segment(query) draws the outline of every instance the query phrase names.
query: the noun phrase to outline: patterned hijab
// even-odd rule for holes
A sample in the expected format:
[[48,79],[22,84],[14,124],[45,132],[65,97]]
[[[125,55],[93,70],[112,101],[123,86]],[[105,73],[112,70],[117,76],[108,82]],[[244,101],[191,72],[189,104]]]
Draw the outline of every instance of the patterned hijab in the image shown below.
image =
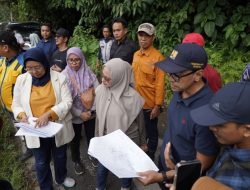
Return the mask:
[[67,54],[67,61],[70,54],[73,54],[77,56],[81,59],[81,65],[78,71],[71,69],[68,62],[66,67],[63,71],[62,73],[66,75],[69,80],[69,85],[72,95],[73,99],[74,98],[80,93],[85,91],[91,87],[92,87],[95,81],[96,81],[96,77],[94,73],[92,72],[87,64],[84,56],[80,48],[76,47],[71,47],[73,48],[68,49]]
[[32,48],[25,52],[24,57],[24,67],[26,70],[26,62],[30,60],[39,62],[44,68],[45,69],[45,73],[41,78],[37,78],[32,76],[32,85],[37,86],[43,86],[47,84],[50,80],[50,66],[48,61],[42,49],[40,48]]
[[248,63],[243,72],[243,73],[241,77],[241,81],[250,81],[250,63]]
[[[105,126],[106,126],[107,134],[116,130],[120,129],[125,133],[132,123],[136,118],[141,110],[144,103],[143,99],[130,85],[132,77],[132,70],[131,65],[127,62],[119,58],[115,58],[108,61],[104,66],[110,71],[112,84],[110,88],[105,87],[103,84],[99,85],[96,90],[96,110],[98,121],[99,119],[98,126],[99,136],[104,135]],[[107,113],[110,113],[110,110],[112,110],[111,112],[115,113],[115,117],[107,118],[108,117]]]

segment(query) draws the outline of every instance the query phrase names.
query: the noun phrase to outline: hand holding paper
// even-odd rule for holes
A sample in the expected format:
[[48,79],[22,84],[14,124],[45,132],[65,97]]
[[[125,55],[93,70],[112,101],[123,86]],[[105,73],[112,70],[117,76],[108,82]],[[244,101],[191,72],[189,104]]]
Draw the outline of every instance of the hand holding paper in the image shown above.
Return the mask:
[[52,122],[48,122],[48,124],[40,128],[35,128],[36,124],[35,120],[38,118],[33,117],[29,117],[28,119],[28,123],[21,122],[19,123],[15,123],[15,126],[20,128],[16,134],[15,136],[34,136],[41,137],[45,138],[54,136],[62,129],[63,125],[58,123]]
[[88,151],[90,155],[98,159],[100,163],[113,173],[120,178],[126,178],[139,177],[137,173],[145,171],[150,170],[158,171],[158,169],[151,159],[147,156],[145,152],[138,147],[133,141],[120,130],[117,130],[109,134],[101,137],[96,137],[91,139]]
[[49,121],[50,114],[51,113],[47,112],[45,113],[35,120],[36,124],[35,127],[42,127],[47,125]]

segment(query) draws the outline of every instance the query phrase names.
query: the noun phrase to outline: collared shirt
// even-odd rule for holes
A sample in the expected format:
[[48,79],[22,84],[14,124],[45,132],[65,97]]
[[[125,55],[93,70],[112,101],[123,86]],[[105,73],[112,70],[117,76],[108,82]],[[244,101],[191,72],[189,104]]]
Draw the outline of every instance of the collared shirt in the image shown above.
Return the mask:
[[165,75],[163,71],[156,67],[155,66],[156,63],[164,59],[164,56],[157,50],[152,46],[145,51],[138,50],[134,55],[132,66],[135,79],[135,88],[144,99],[145,103],[143,107],[145,109],[151,109],[156,105],[161,105],[163,104],[164,96],[164,77]]
[[43,38],[41,41],[40,40],[36,47],[43,49],[44,52],[48,61],[50,61],[51,58],[53,53],[54,53],[57,48],[56,43],[54,37],[50,37],[46,42]]
[[171,151],[174,162],[179,162],[182,160],[192,160],[196,159],[196,152],[209,156],[216,156],[218,152],[219,148],[217,141],[213,134],[207,126],[201,126],[195,123],[192,119],[190,115],[191,110],[206,104],[209,102],[213,94],[210,88],[205,83],[204,87],[190,97],[186,99],[182,99],[181,94],[177,92],[175,92],[169,106],[167,116],[167,129],[164,136],[163,143],[161,149],[161,163],[165,170],[167,170],[165,163],[164,155],[164,151],[167,143],[171,141]]
[[250,188],[250,149],[237,149],[229,146],[227,147],[226,147],[222,153],[217,159],[213,166],[207,173],[207,175],[224,184],[236,190],[249,190]]
[[137,45],[134,41],[130,40],[126,37],[123,41],[119,42],[116,40],[113,42],[111,47],[110,54],[110,59],[115,58],[120,58],[125,61],[126,61],[131,64],[132,64],[134,52],[138,50],[138,46]]

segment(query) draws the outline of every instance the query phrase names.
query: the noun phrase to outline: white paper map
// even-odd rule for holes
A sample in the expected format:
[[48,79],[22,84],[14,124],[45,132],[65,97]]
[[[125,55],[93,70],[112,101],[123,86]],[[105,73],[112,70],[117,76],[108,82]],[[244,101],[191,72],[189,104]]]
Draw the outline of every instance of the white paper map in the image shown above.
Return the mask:
[[139,177],[136,172],[141,172],[145,171],[150,170],[158,171],[158,169],[154,163],[141,148],[140,148],[126,135],[120,130],[117,130],[109,134],[101,137],[96,137],[91,139],[88,151],[89,154],[99,160],[99,162],[103,165],[110,171],[118,177],[121,178],[128,178]]
[[38,119],[34,117],[29,117],[28,120],[29,123],[25,123],[21,122],[19,123],[15,123],[15,126],[19,128],[20,128],[17,132],[15,136],[34,136],[41,137],[45,138],[54,136],[62,129],[63,125],[58,123],[53,122],[49,122],[46,126],[38,127],[40,128],[35,128],[35,124],[34,120]]

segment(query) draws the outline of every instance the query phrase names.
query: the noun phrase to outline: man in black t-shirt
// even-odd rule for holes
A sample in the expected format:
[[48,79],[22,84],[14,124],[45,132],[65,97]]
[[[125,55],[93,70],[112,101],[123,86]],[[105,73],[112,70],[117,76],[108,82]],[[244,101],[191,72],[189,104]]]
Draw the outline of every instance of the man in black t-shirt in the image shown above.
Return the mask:
[[56,71],[61,72],[65,68],[67,64],[66,60],[66,56],[68,48],[67,44],[68,44],[69,39],[70,35],[69,31],[63,28],[59,28],[56,32],[55,38],[56,42],[56,44],[58,48],[53,54],[51,59],[50,62],[51,69]]
[[113,43],[112,44],[110,52],[110,59],[116,58],[120,58],[129,63],[132,64],[133,58],[134,53],[139,49],[137,44],[133,41],[127,38],[128,29],[127,28],[127,22],[122,18],[115,18],[112,23],[112,27],[114,39],[115,39]]

